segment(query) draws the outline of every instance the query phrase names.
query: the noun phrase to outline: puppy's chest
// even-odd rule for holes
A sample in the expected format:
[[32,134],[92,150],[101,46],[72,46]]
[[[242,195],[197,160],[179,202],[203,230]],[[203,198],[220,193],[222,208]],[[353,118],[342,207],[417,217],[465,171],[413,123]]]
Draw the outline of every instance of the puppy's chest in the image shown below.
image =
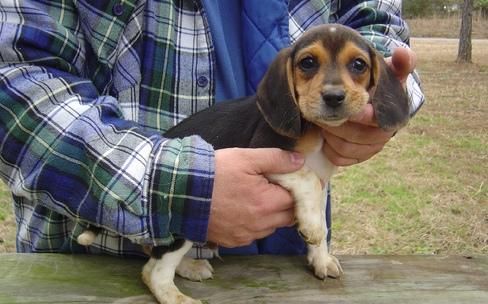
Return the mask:
[[297,142],[294,148],[295,151],[300,152],[305,155],[305,165],[310,169],[326,184],[328,183],[330,179],[336,168],[326,157],[322,150],[324,144],[324,140],[319,131],[318,128],[313,128],[306,132]]

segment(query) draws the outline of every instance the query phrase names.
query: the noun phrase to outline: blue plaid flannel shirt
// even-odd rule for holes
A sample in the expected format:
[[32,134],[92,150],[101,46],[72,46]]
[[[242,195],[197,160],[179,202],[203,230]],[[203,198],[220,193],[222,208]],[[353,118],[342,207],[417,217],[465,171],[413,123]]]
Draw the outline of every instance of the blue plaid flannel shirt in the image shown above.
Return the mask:
[[[200,1],[89,0],[27,1],[0,1],[0,177],[12,190],[17,226],[17,251],[22,252],[101,252],[116,255],[142,255],[141,244],[163,245],[172,242],[174,235],[181,235],[196,242],[205,242],[214,176],[214,152],[211,146],[196,136],[180,139],[166,139],[160,134],[186,117],[213,104],[215,92],[214,60],[211,36]],[[401,1],[335,1],[304,0],[289,2],[289,26],[291,42],[295,40],[308,28],[319,23],[338,22],[355,27],[381,51],[388,54],[394,47],[408,45],[408,29],[400,19]],[[77,245],[76,238],[89,225],[104,227],[93,246],[86,248]],[[408,90],[414,112],[424,101],[417,77],[413,73],[408,80]]]

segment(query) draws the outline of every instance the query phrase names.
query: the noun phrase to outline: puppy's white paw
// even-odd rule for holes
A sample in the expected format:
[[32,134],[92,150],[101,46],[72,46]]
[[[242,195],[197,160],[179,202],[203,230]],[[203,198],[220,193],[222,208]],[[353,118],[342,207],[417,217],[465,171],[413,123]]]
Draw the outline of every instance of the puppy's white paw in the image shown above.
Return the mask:
[[176,269],[176,273],[180,276],[184,278],[188,279],[192,281],[200,281],[213,278],[213,268],[208,260],[196,260],[188,257],[184,257]]
[[338,278],[343,275],[343,270],[337,258],[330,254],[321,252],[317,250],[318,251],[313,251],[309,253],[307,258],[309,263],[313,269],[316,276],[321,279],[326,279],[327,277]]
[[158,285],[158,290],[153,290],[151,289],[153,293],[161,304],[202,304],[201,300],[196,300],[190,297],[185,295],[179,291],[177,287],[172,283],[162,284]]

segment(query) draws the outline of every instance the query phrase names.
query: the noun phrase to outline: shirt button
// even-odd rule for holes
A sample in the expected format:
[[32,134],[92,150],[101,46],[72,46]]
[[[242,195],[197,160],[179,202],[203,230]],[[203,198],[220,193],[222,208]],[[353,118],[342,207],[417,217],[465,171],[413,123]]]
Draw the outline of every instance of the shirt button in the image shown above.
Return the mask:
[[114,5],[112,9],[113,14],[117,16],[121,16],[124,12],[124,7],[122,3],[118,3]]
[[206,87],[208,85],[209,81],[207,77],[205,76],[199,76],[197,80],[197,85],[200,87]]

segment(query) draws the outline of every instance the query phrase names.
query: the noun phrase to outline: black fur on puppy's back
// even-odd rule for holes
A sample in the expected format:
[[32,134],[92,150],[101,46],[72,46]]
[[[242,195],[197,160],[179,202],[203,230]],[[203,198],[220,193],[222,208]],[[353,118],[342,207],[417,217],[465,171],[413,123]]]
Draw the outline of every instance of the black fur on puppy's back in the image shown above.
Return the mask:
[[257,148],[274,147],[284,149],[290,149],[293,147],[295,140],[278,134],[266,123],[256,104],[256,96],[242,98],[218,103],[187,118],[177,125],[167,131],[164,136],[168,138],[180,138],[193,135],[199,135],[216,149],[231,148],[235,147],[240,148]]

